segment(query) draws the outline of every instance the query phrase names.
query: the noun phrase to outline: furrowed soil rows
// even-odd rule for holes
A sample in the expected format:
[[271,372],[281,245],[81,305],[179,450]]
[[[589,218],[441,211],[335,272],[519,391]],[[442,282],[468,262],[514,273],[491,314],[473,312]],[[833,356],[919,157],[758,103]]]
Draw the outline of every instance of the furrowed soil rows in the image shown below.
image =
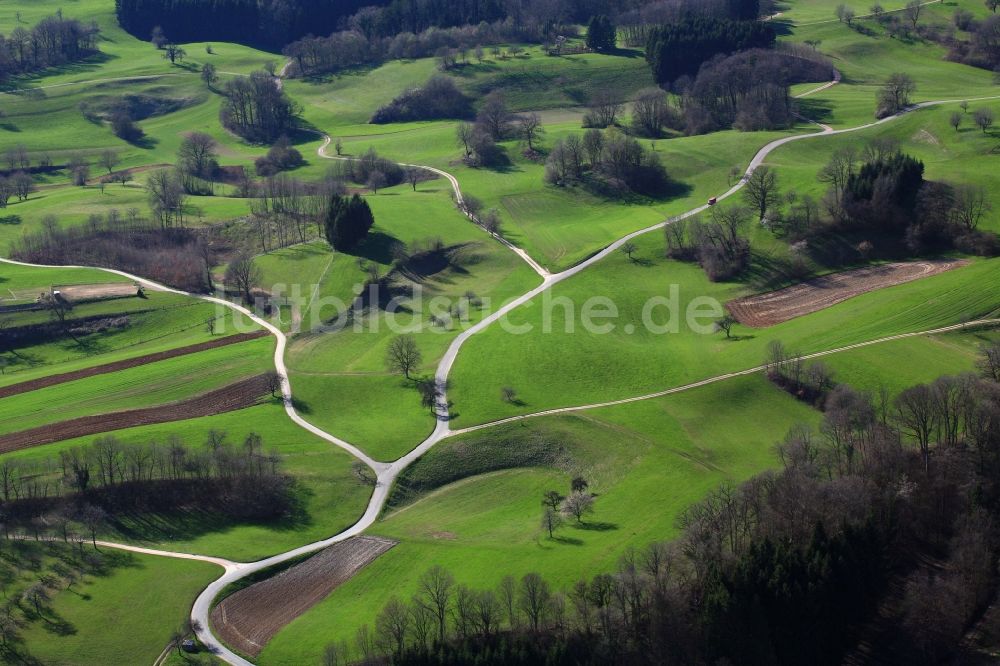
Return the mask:
[[892,263],[826,275],[780,290],[734,300],[726,304],[730,311],[741,324],[758,328],[770,326],[829,307],[853,297],[864,293],[927,277],[965,265],[965,259]]
[[255,658],[271,638],[286,625],[320,601],[364,567],[395,545],[396,541],[370,536],[357,536],[332,545],[305,561],[292,567],[277,575],[238,591],[224,599],[211,612],[211,626],[227,644]]
[[32,380],[6,386],[0,388],[0,399],[11,396],[93,376],[115,372],[177,357],[239,343],[267,336],[268,331],[255,331],[255,332],[232,335],[201,343],[195,344],[83,369],[71,372],[51,375]]
[[203,417],[248,407],[258,403],[260,397],[268,392],[268,376],[263,374],[239,381],[213,391],[178,402],[152,407],[77,418],[12,433],[0,436],[0,454],[8,452],[78,437],[138,426]]

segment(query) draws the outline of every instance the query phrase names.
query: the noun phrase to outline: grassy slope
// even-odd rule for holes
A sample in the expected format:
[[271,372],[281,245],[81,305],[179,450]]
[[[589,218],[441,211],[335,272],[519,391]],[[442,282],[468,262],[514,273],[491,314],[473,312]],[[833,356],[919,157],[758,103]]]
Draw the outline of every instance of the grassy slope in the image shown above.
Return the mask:
[[[125,443],[162,442],[174,435],[189,445],[201,445],[210,429],[225,431],[230,442],[239,443],[250,431],[262,436],[265,448],[280,456],[282,468],[297,479],[301,512],[294,518],[274,524],[232,524],[212,521],[197,514],[152,519],[148,524],[127,526],[135,531],[110,532],[105,537],[166,549],[215,555],[236,560],[250,561],[287,550],[300,545],[332,535],[351,524],[362,514],[371,492],[354,478],[350,469],[352,457],[293,424],[285,415],[282,406],[272,403],[214,416],[116,431],[115,436]],[[14,458],[28,462],[56,458],[60,450],[89,443],[92,438],[81,438],[10,454]]]
[[[72,418],[164,404],[185,399],[260,373],[272,368],[274,341],[271,337],[205,351],[113,373],[92,377],[5,398],[0,402],[8,416],[0,427],[0,433],[14,432]],[[206,367],[211,368],[210,374],[205,372]]]
[[[389,596],[413,594],[417,577],[432,563],[450,568],[460,582],[480,587],[497,583],[503,575],[538,571],[562,589],[579,577],[612,567],[625,549],[671,536],[679,511],[725,479],[740,479],[775,463],[771,445],[793,422],[816,420],[816,413],[769,386],[757,376],[665,399],[577,415],[540,420],[446,441],[427,455],[430,460],[459,450],[475,459],[477,446],[491,447],[532,436],[565,448],[566,454],[557,467],[515,469],[478,476],[446,486],[384,517],[371,532],[401,540],[400,544],[280,633],[260,656],[261,664],[291,664],[314,660],[328,641],[352,636],[357,625],[370,620]],[[552,541],[539,531],[539,499],[543,491],[554,488],[565,491],[575,473],[587,477],[598,496],[595,513],[583,527],[565,526]]]
[[65,634],[54,632],[42,622],[32,623],[23,633],[28,653],[41,663],[57,666],[95,666],[113,663],[152,663],[160,653],[173,633],[182,626],[197,593],[222,572],[219,567],[206,563],[140,555],[127,555],[126,565],[112,569],[106,576],[87,576],[69,591],[63,590],[54,597],[51,608],[74,631]]
[[[709,283],[698,267],[662,259],[662,238],[657,234],[641,239],[637,255],[649,262],[645,265],[628,262],[624,256],[611,256],[590,270],[555,286],[551,298],[572,301],[577,315],[574,334],[565,334],[565,307],[546,308],[542,297],[510,314],[512,325],[531,324],[533,331],[524,335],[513,335],[496,325],[471,338],[453,368],[450,398],[455,402],[459,425],[469,425],[519,413],[531,412],[553,407],[597,402],[650,392],[761,363],[767,343],[777,338],[800,352],[820,351],[898,333],[927,329],[990,315],[1000,310],[1000,296],[982,288],[1000,276],[1000,260],[986,260],[934,277],[862,295],[831,308],[766,329],[736,331],[745,339],[727,341],[719,334],[699,334],[685,325],[684,314],[693,299],[704,296],[724,302],[742,292],[741,285]],[[677,285],[680,294],[679,329],[677,333],[653,334],[642,325],[642,309],[651,298],[667,296],[672,285]],[[581,306],[593,296],[603,296],[615,304],[621,316],[608,334],[587,333],[580,324]],[[502,385],[516,387],[523,404],[504,403],[499,396]],[[668,316],[663,307],[654,310],[654,321],[663,323]],[[545,310],[551,311],[549,332],[545,332]]]
[[[321,427],[351,441],[379,459],[394,459],[409,450],[433,428],[433,418],[421,405],[414,384],[386,372],[385,351],[397,332],[418,323],[426,331],[417,336],[424,360],[417,374],[430,374],[458,327],[431,326],[429,322],[434,299],[450,304],[460,301],[468,291],[496,303],[508,300],[536,285],[538,280],[526,264],[455,211],[443,180],[421,185],[418,193],[401,186],[367,198],[378,220],[372,236],[359,254],[385,274],[392,267],[388,245],[396,240],[412,248],[438,238],[448,246],[465,245],[467,258],[460,267],[448,269],[417,284],[419,292],[403,301],[395,330],[386,314],[363,320],[358,331],[352,327],[338,332],[317,332],[315,327],[333,318],[340,304],[347,303],[367,277],[353,256],[331,253],[319,243],[284,250],[264,259],[268,282],[297,285],[310,306],[303,318],[303,333],[291,343],[287,360],[295,393],[307,417]],[[467,308],[470,322],[478,321],[487,308]],[[385,418],[385,405],[393,405],[392,418]]]

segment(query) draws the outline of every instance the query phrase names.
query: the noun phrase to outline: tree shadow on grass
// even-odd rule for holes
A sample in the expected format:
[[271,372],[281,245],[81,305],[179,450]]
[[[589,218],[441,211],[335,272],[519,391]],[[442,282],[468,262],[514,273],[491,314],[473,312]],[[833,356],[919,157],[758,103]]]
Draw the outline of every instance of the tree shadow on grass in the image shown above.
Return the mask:
[[617,524],[608,522],[599,522],[590,522],[574,523],[573,526],[575,529],[587,531],[594,531],[601,532],[618,530],[619,526]]
[[312,413],[312,409],[309,403],[305,401],[300,398],[293,396],[291,400],[292,405],[295,410],[301,414],[308,415]]
[[576,538],[572,537],[558,536],[554,536],[549,540],[565,545],[581,546],[584,544],[583,540]]
[[364,258],[382,264],[392,264],[396,250],[403,245],[402,241],[391,235],[377,230],[369,233],[367,237],[360,247],[356,252],[356,256]]

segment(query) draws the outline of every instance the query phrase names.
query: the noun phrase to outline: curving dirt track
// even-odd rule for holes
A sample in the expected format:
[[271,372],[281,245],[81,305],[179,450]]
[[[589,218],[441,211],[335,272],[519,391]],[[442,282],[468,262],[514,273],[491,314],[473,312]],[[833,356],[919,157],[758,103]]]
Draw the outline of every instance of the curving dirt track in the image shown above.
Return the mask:
[[861,294],[930,276],[959,267],[968,263],[965,259],[891,263],[821,276],[780,290],[733,300],[726,305],[734,317],[742,324],[757,328],[770,326],[826,308]]
[[211,611],[211,624],[226,643],[255,658],[271,638],[286,625],[329,595],[334,589],[348,580],[361,569],[395,545],[396,541],[370,536],[359,536],[335,544],[277,575],[238,591],[224,599]]
[[0,399],[11,396],[85,378],[132,368],[189,354],[239,343],[269,335],[268,331],[255,331],[255,332],[232,335],[205,342],[154,353],[65,373],[50,375],[36,379],[0,387]]
[[261,374],[182,401],[151,407],[76,418],[16,432],[0,435],[0,454],[73,438],[138,426],[202,417],[249,407],[257,404],[260,397],[268,392],[268,380],[266,375]]

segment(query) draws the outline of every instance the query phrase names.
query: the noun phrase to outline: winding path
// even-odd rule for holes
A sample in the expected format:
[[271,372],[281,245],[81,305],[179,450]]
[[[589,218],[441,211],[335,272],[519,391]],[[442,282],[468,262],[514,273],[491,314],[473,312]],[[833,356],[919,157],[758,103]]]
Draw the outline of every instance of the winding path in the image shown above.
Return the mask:
[[[331,537],[256,562],[240,563],[218,558],[144,548],[108,542],[98,542],[102,545],[145,554],[211,562],[224,568],[223,575],[203,590],[194,603],[191,613],[198,637],[207,648],[224,661],[239,666],[252,666],[250,662],[233,652],[216,639],[209,627],[209,615],[213,600],[229,584],[252,573],[319,550],[362,533],[377,520],[395,478],[410,464],[444,438],[516,420],[615,405],[663,396],[760,371],[760,367],[734,372],[652,394],[603,403],[550,410],[452,431],[449,426],[446,397],[443,393],[439,401],[435,428],[427,438],[405,456],[391,463],[376,461],[355,446],[311,424],[296,412],[292,398],[292,390],[284,360],[287,338],[281,330],[241,305],[217,297],[183,292],[119,270],[101,269],[136,281],[150,289],[189,296],[230,308],[268,330],[277,339],[273,364],[282,377],[281,389],[285,411],[291,420],[308,431],[343,449],[376,471],[377,482],[364,514],[354,525]],[[469,338],[553,286],[573,276],[605,258],[633,238],[662,228],[667,224],[699,214],[708,208],[707,203],[670,219],[628,234],[581,263],[557,274],[548,272],[523,250],[502,238],[496,237],[532,267],[542,280],[541,284],[456,336],[440,361],[435,374],[440,386],[444,386],[461,347]],[[918,104],[894,116],[853,128],[837,130],[824,126],[820,132],[785,137],[768,143],[754,155],[746,171],[748,176],[777,148],[790,142],[816,137],[854,132],[889,122],[915,109],[959,100],[942,100]],[[975,325],[1000,323],[992,319],[924,331],[892,336],[808,355],[803,358],[811,358],[903,338],[955,330]],[[422,168],[444,177],[451,183],[458,204],[463,201],[458,179],[443,170],[423,165],[405,165]],[[717,198],[721,200],[736,194],[745,184],[745,177]],[[325,158],[338,159],[325,154],[331,138],[325,135],[317,154]],[[2,262],[25,266],[48,267],[1,258]],[[815,92],[827,85],[803,94]],[[979,99],[995,99],[999,96]]]

